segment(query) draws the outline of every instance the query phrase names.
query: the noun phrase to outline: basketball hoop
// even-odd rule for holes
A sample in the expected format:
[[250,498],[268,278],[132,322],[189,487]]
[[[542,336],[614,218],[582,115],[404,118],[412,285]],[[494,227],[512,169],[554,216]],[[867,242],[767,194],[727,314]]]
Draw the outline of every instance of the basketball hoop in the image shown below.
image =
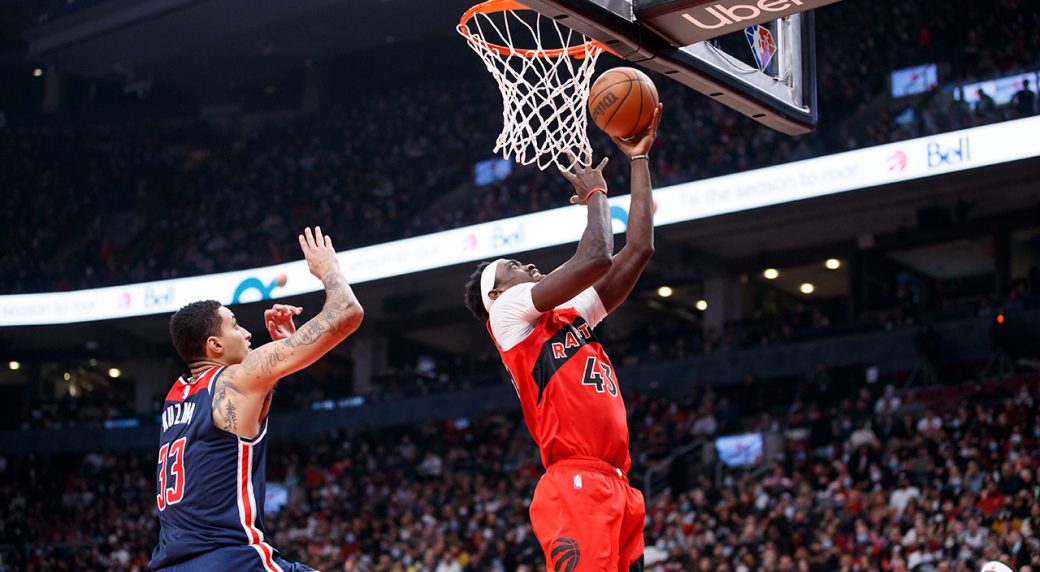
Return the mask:
[[[587,134],[586,104],[596,60],[606,47],[513,0],[488,0],[474,6],[463,15],[457,30],[480,57],[498,84],[503,102],[503,128],[497,139],[494,151],[521,164],[535,164],[543,170],[553,163],[564,169],[573,167],[575,162],[589,165],[592,154]],[[577,159],[570,160],[568,153]]]

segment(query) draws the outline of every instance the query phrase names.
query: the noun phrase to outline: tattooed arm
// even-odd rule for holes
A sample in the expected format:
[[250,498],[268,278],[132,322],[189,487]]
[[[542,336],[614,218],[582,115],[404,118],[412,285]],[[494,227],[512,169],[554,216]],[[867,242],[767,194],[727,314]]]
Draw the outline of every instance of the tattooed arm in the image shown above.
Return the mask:
[[246,437],[254,437],[269,406],[268,397],[279,379],[307,367],[340,343],[358,328],[363,318],[363,311],[341,271],[330,239],[316,227],[313,233],[308,227],[299,240],[311,273],[322,280],[326,294],[326,300],[321,312],[301,326],[289,337],[266,344],[249,353],[241,363],[229,366],[217,379],[213,392],[213,420],[216,426],[235,434]]

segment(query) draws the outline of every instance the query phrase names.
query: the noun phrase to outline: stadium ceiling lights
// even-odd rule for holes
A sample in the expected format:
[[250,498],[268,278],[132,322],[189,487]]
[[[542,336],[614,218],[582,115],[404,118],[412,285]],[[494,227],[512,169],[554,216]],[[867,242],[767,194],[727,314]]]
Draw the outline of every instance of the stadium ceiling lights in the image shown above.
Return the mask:
[[779,277],[779,271],[774,268],[768,268],[763,271],[763,277],[769,280],[773,280]]
[[657,293],[661,298],[667,298],[673,295],[673,289],[668,286],[662,286],[658,288]]
[[108,370],[108,374],[112,379],[119,378],[121,375],[121,370],[118,368],[113,367]]
[[695,305],[696,309],[700,311],[704,311],[708,308],[708,304],[706,300],[702,299],[701,299],[697,301]]
[[9,361],[9,369],[13,371],[18,370],[22,367],[21,366],[20,362],[12,360],[13,361]]
[[841,264],[839,260],[834,258],[826,259],[825,266],[826,268],[832,270],[836,270],[840,268]]
[[804,294],[812,294],[815,290],[815,286],[811,283],[805,282],[807,283],[802,283],[800,287],[800,291]]

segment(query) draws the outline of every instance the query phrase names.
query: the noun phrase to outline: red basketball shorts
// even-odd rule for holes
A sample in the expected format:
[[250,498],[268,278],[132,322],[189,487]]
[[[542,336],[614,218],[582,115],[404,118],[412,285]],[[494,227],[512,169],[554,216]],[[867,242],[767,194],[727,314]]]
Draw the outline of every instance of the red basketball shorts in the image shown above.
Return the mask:
[[629,486],[627,479],[620,471],[604,461],[588,458],[569,458],[554,463],[539,480],[530,509],[533,530],[543,548],[548,572],[620,572],[641,571],[644,548],[643,532],[645,517],[643,493]]

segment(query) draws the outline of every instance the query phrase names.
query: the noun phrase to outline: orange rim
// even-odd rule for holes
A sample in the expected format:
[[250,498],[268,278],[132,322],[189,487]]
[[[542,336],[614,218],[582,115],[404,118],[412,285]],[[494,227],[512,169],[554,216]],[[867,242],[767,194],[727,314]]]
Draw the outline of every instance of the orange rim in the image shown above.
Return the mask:
[[469,30],[468,23],[477,14],[489,14],[501,12],[520,10],[530,10],[530,8],[515,0],[487,0],[473,6],[462,15],[457,29],[469,42],[478,44],[484,48],[504,56],[517,55],[528,58],[558,58],[566,56],[582,59],[586,56],[591,48],[598,48],[604,51],[615,53],[598,41],[592,40],[576,46],[548,50],[526,49],[518,49],[489,42],[477,36]]

